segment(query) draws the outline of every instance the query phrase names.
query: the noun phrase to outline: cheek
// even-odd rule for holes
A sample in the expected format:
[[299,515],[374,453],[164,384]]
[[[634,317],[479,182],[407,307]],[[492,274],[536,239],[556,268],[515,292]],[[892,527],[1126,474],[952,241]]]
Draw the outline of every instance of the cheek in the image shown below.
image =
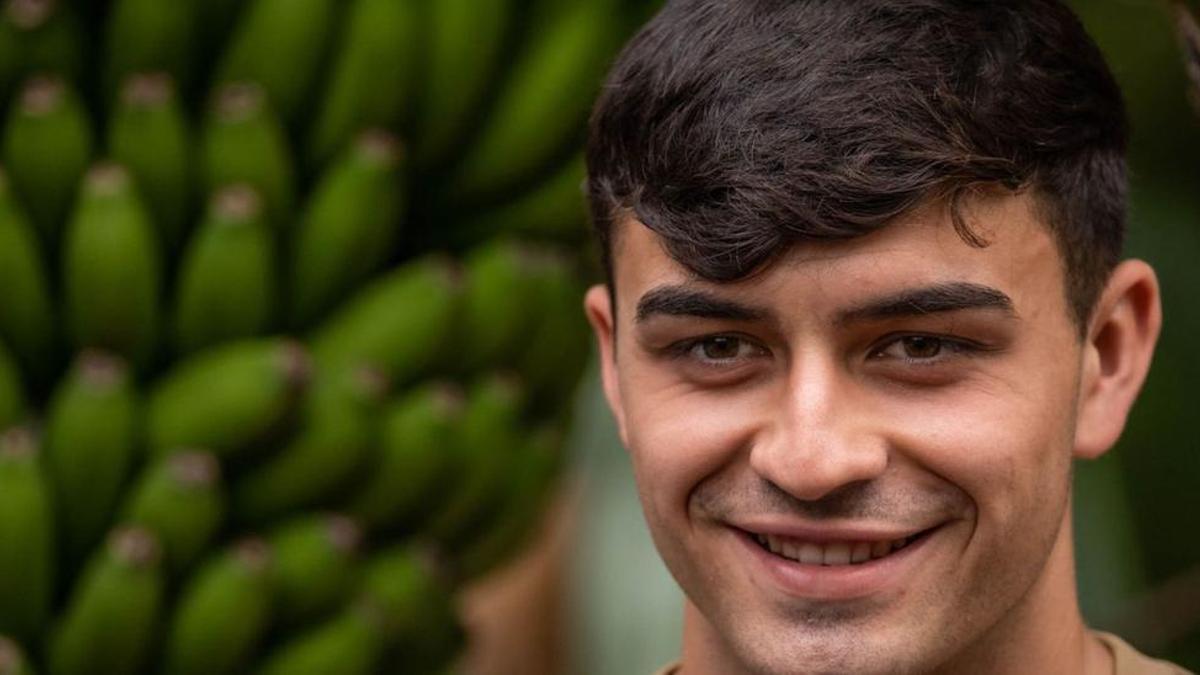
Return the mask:
[[998,382],[956,392],[953,402],[915,399],[902,403],[895,409],[897,422],[893,428],[902,430],[894,436],[897,447],[920,465],[958,487],[969,496],[975,508],[977,534],[987,537],[1008,536],[1034,525],[1047,529],[1056,528],[1069,479],[1072,399],[1069,387],[1025,384],[1021,388]]
[[753,392],[737,395],[723,394],[719,396],[680,386],[664,385],[658,386],[648,378],[628,381],[622,390],[626,419],[627,438],[636,479],[648,517],[654,520],[672,520],[686,517],[688,498],[697,485],[733,462],[748,450],[765,408],[761,396]]

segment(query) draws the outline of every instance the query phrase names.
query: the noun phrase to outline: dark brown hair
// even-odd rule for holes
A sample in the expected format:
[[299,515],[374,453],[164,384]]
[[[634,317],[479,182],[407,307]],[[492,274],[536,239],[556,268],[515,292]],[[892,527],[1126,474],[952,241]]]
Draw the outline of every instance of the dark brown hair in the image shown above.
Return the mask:
[[592,117],[588,150],[588,187],[592,216],[611,283],[613,226],[629,213],[659,235],[673,258],[704,279],[726,282],[746,277],[798,242],[859,236],[880,228],[929,199],[947,199],[959,234],[972,245],[983,245],[957,208],[961,197],[978,187],[1033,191],[1041,214],[1056,238],[1066,271],[1068,303],[1082,330],[1099,292],[1120,255],[1125,221],[1127,123],[1120,91],[1097,48],[1074,15],[1058,0],[668,0],[663,10],[631,40],[615,63]]

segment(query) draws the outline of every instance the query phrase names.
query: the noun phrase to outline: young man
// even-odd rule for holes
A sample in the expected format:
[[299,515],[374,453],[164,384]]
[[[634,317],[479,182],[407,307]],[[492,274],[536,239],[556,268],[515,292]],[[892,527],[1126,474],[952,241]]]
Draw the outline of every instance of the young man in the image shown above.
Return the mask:
[[1149,367],[1160,324],[1159,290],[1150,266],[1120,257],[1126,205],[1126,122],[1120,93],[1098,50],[1069,11],[1056,0],[668,0],[665,9],[624,49],[594,113],[589,150],[589,194],[610,283],[590,289],[584,304],[600,346],[605,393],[632,461],[645,515],[657,548],[687,597],[682,661],[663,672],[691,675],[749,673],[1182,673],[1139,654],[1116,637],[1087,630],[1076,603],[1070,513],[1071,462],[1100,456],[1115,443]]

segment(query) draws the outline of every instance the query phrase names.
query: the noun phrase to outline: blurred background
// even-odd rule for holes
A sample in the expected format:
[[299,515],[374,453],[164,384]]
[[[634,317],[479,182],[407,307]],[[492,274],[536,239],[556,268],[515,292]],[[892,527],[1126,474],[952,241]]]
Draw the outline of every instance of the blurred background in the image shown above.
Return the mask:
[[[595,674],[649,673],[678,656],[682,599],[646,533],[629,466],[601,397],[579,297],[598,276],[580,188],[584,123],[611,56],[660,3],[648,0],[0,0],[0,675],[31,672]],[[1129,254],[1149,260],[1161,274],[1166,320],[1151,378],[1118,448],[1100,461],[1077,465],[1075,501],[1080,599],[1090,624],[1118,633],[1143,650],[1200,671],[1200,444],[1187,425],[1200,410],[1188,384],[1200,381],[1200,363],[1188,349],[1200,326],[1200,132],[1170,3],[1151,0],[1079,0],[1072,3],[1108,57],[1126,95],[1134,126]]]

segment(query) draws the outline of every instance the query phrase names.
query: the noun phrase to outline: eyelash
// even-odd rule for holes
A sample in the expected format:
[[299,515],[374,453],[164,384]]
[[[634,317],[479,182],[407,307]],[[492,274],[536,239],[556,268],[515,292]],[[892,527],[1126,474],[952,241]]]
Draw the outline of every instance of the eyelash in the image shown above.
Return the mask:
[[[905,355],[894,357],[905,365],[917,367],[927,367],[937,365],[946,360],[955,356],[989,351],[986,346],[972,341],[933,334],[909,333],[889,336],[869,351],[868,358],[873,360],[886,358],[883,353],[890,348],[903,345],[905,340],[918,339],[933,341],[938,347],[937,354],[927,358],[916,358]],[[750,345],[759,354],[766,350],[756,345],[749,339],[741,336],[728,334],[715,334],[684,340],[667,347],[668,352],[675,358],[693,358],[696,362],[706,366],[724,366],[747,358],[738,356],[727,359],[711,359],[695,353],[697,349],[702,349],[706,343],[723,339],[737,341],[740,345]]]
[[702,365],[720,367],[745,359],[745,357],[736,356],[728,359],[712,359],[694,354],[697,349],[702,349],[705,344],[722,339],[736,341],[740,346],[747,345],[753,347],[756,352],[760,354],[766,351],[761,347],[756,345],[749,339],[741,336],[728,334],[715,334],[684,340],[666,347],[671,355],[676,358],[691,358]]
[[917,358],[906,355],[892,357],[905,365],[917,367],[929,367],[938,365],[944,361],[957,356],[983,352],[989,350],[986,346],[972,341],[933,334],[915,333],[888,336],[879,345],[871,350],[868,358],[873,359],[887,358],[882,353],[890,348],[898,346],[903,350],[904,340],[919,339],[932,341],[939,346],[936,354],[927,358]]

